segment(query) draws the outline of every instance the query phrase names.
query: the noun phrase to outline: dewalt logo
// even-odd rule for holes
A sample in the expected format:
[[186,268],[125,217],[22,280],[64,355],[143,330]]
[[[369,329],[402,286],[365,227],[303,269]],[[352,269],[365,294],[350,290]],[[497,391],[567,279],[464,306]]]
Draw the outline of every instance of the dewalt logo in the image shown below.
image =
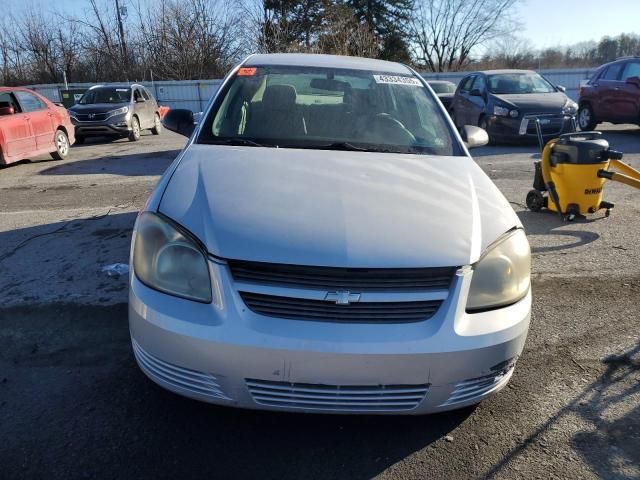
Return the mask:
[[585,195],[596,195],[601,193],[602,191],[602,187],[598,187],[600,188],[586,189],[584,190]]

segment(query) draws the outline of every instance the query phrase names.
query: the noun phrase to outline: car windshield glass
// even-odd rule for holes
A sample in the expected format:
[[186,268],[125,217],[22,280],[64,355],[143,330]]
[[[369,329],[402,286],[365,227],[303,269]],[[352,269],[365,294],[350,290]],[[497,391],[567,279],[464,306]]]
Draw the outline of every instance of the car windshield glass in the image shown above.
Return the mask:
[[81,104],[93,104],[106,103],[111,104],[126,103],[130,101],[131,92],[131,88],[99,88],[87,91],[81,98],[79,102]]
[[455,92],[456,88],[455,84],[447,82],[442,82],[444,83],[429,83],[434,92],[437,94],[453,93]]
[[197,142],[202,143],[238,144],[244,139],[258,145],[285,148],[306,148],[446,155],[463,155],[461,149],[435,100],[417,77],[408,73],[403,75],[373,71],[302,67],[266,66],[268,67],[242,67],[221,93],[204,122]]
[[496,94],[520,94],[543,93],[548,93],[556,91],[554,87],[549,82],[539,75],[535,73],[510,73],[506,74],[488,75],[489,92]]

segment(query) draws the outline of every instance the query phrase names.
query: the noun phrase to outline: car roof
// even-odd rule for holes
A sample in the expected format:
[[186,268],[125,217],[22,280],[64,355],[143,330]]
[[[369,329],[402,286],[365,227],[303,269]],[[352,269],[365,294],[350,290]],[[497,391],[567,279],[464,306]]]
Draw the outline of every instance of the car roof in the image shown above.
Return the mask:
[[0,86],[0,91],[8,91],[23,90],[31,92],[33,92],[35,91],[28,88],[28,87],[16,86],[17,87]]
[[285,54],[256,54],[249,57],[243,62],[243,66],[294,66],[328,68],[336,68],[360,70],[369,70],[381,72],[403,74],[414,74],[407,66],[398,63],[381,60],[357,57],[317,54],[283,53]]
[[455,85],[455,83],[451,81],[445,80],[427,80],[427,83],[432,84],[451,84]]
[[473,72],[476,73],[481,73],[486,75],[509,74],[526,74],[537,73],[533,70],[513,69],[496,69],[494,70],[488,70]]
[[142,85],[138,84],[97,84],[99,85],[94,85],[89,88],[89,90],[100,88],[125,88],[142,87]]

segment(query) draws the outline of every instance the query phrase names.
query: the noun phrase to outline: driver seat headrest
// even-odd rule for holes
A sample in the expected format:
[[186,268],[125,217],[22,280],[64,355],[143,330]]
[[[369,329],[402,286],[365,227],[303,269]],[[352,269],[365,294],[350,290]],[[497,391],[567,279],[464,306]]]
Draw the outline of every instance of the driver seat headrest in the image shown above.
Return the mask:
[[294,108],[296,103],[297,93],[294,87],[290,85],[286,85],[272,85],[267,87],[263,93],[262,104],[265,108],[273,110],[290,110]]

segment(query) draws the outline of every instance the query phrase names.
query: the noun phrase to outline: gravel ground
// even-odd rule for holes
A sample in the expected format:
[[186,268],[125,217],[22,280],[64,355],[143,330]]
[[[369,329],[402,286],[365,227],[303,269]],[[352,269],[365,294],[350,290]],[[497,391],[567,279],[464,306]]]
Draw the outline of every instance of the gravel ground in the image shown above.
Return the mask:
[[[184,138],[166,132],[161,137],[144,136],[140,142],[88,143],[74,148],[66,161],[35,161],[0,170],[0,437],[0,478],[204,478],[347,478],[640,478],[640,346],[638,336],[640,269],[637,220],[640,213],[640,192],[621,185],[607,184],[606,199],[617,204],[609,219],[600,214],[563,224],[555,215],[527,212],[522,205],[532,180],[535,147],[488,147],[473,151],[475,158],[510,200],[525,225],[534,251],[534,313],[528,342],[509,387],[476,408],[423,417],[387,417],[280,414],[220,408],[178,397],[155,386],[138,370],[129,347],[126,311],[126,277],[109,277],[100,268],[115,263],[127,263],[131,226],[156,181],[184,144]],[[605,134],[613,145],[627,153],[625,160],[640,169],[640,128],[604,126]]]

